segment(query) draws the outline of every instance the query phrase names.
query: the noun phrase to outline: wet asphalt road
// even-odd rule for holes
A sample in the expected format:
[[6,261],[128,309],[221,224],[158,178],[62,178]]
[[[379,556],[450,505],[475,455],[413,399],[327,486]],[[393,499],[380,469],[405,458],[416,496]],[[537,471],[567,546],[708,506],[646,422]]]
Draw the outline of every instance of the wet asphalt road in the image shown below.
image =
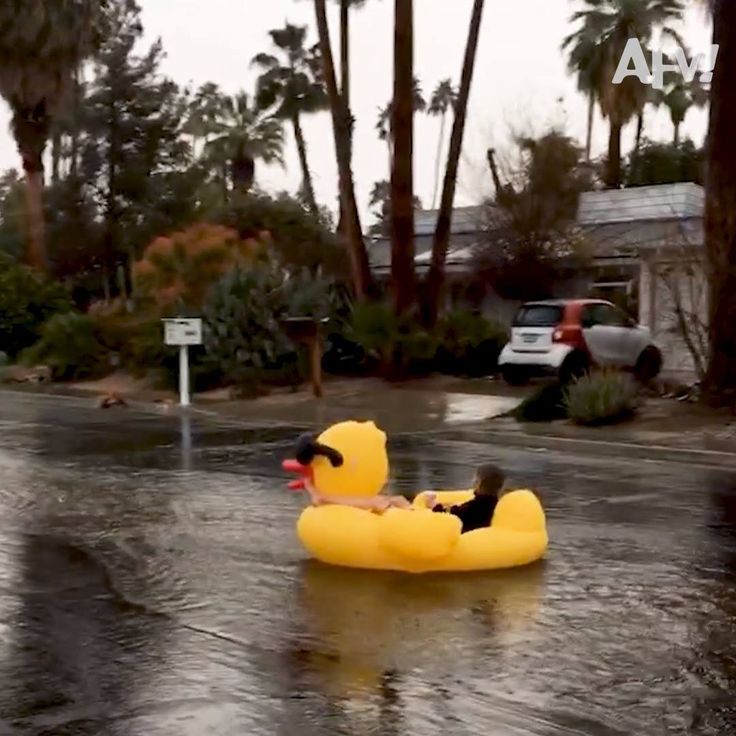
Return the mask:
[[514,450],[419,435],[395,439],[391,452],[396,489],[465,486],[479,461],[500,461],[515,482],[538,488],[547,506],[552,544],[545,564],[502,574],[412,578],[325,568],[307,561],[293,534],[301,499],[286,492],[279,466],[299,428],[238,428],[202,419],[95,410],[75,401],[0,392],[0,734],[168,736],[251,734],[511,735],[736,734],[736,478],[724,470]]

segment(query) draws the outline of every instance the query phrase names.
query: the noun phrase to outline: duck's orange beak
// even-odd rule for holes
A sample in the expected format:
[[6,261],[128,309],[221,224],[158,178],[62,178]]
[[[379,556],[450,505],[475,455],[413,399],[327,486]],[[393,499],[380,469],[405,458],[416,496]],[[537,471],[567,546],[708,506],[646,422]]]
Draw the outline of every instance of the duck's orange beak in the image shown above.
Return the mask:
[[302,464],[296,460],[292,459],[283,461],[282,466],[286,472],[295,473],[301,477],[289,483],[288,487],[290,490],[299,491],[305,489],[305,479],[313,480],[313,470],[311,466]]

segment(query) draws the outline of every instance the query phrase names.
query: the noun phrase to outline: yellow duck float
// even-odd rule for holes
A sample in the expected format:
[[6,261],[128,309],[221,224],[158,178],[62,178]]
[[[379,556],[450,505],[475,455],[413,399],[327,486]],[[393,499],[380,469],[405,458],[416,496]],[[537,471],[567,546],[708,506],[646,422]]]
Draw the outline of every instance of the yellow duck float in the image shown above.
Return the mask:
[[[391,508],[382,514],[342,505],[309,506],[301,515],[297,525],[298,536],[305,548],[319,561],[336,566],[417,573],[492,570],[526,565],[543,558],[548,546],[545,515],[538,498],[530,490],[516,490],[504,494],[499,501],[490,527],[463,534],[460,520],[455,515],[432,513],[427,507],[423,493],[416,498],[412,509]],[[373,498],[384,489],[389,475],[386,436],[373,422],[348,421],[333,425],[322,433],[309,447],[307,452],[297,453],[297,459],[284,461],[284,470],[297,473],[303,477],[289,485],[296,491],[304,487],[304,479],[309,478],[320,495],[358,498]],[[473,490],[437,492],[437,502],[447,507],[470,500],[473,496]]]

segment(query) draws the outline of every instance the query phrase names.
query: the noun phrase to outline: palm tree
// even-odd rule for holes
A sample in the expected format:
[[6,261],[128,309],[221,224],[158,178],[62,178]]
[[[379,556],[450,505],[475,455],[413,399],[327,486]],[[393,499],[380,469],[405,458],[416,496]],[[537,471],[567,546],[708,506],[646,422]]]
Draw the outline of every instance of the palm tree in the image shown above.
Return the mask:
[[21,158],[26,180],[26,212],[28,231],[28,261],[34,266],[44,270],[47,266],[43,204],[44,169],[43,156],[54,119],[61,104],[73,84],[75,72],[83,60],[91,54],[98,42],[105,14],[105,4],[97,0],[46,0],[42,3],[25,0],[5,0],[0,6],[0,93],[11,108],[11,127]]
[[267,164],[277,163],[283,165],[284,134],[281,120],[256,104],[251,104],[251,99],[246,92],[241,92],[232,97],[224,97],[222,101],[222,112],[211,128],[213,135],[205,145],[204,155],[216,166],[228,169],[233,189],[242,193],[247,193],[253,185],[256,159],[260,160]]
[[[694,107],[705,107],[708,103],[709,95],[708,91],[697,76],[691,82],[687,82],[682,75],[676,75],[669,87],[662,91],[658,91],[657,101],[662,104],[668,109],[674,130],[673,137],[673,143],[677,146],[680,142],[680,129],[686,118],[689,111]],[[688,64],[693,61],[688,57]]]
[[456,185],[470,94],[475,65],[484,6],[484,0],[474,0],[462,70],[461,80],[450,142],[450,146],[441,199],[433,241],[431,264],[427,278],[424,307],[424,320],[431,325],[435,323],[438,315],[445,275],[445,264],[450,237]]
[[733,215],[736,210],[736,93],[733,84],[732,74],[736,66],[736,4],[730,0],[712,0],[713,42],[720,47],[712,79],[710,94],[710,118],[706,152],[706,187],[705,242],[708,265],[710,308],[710,353],[704,384],[704,395],[714,403],[732,402],[736,391],[736,220]]
[[413,0],[395,0],[394,39],[394,90],[392,108],[391,130],[394,148],[391,175],[391,224],[392,238],[391,277],[395,311],[398,315],[406,312],[415,302],[415,268],[413,164],[415,98],[416,79],[413,74],[414,54]]
[[349,250],[355,295],[358,300],[362,300],[374,292],[374,284],[364,240],[355,194],[351,162],[351,122],[338,89],[326,8],[326,0],[314,0],[315,13],[319,39],[319,48],[322,65],[322,72],[328,95],[333,127],[338,168],[341,212],[344,216],[344,226]]
[[457,103],[457,90],[453,87],[451,79],[447,79],[440,82],[431,97],[428,108],[428,114],[432,116],[439,116],[441,120],[437,154],[436,161],[436,168],[434,192],[432,200],[432,207],[436,207],[441,173],[441,159],[445,135],[446,118],[448,110],[453,109]]
[[648,88],[637,77],[627,76],[621,84],[612,84],[614,74],[629,39],[637,38],[643,47],[648,47],[655,28],[664,28],[669,21],[681,18],[684,11],[683,0],[583,0],[584,8],[574,13],[570,21],[580,24],[578,29],[563,41],[563,48],[568,51],[570,66],[578,76],[578,87],[590,96],[597,99],[604,117],[608,118],[610,126],[606,183],[611,187],[619,187],[622,181],[621,152],[621,138],[623,127],[643,110],[648,96]]
[[305,46],[307,31],[306,27],[287,24],[281,29],[270,31],[271,39],[281,58],[263,53],[254,57],[253,63],[263,71],[258,81],[258,101],[265,106],[277,105],[276,115],[292,124],[302,171],[303,189],[309,209],[316,214],[318,210],[307,155],[307,148],[301,124],[301,115],[328,109],[328,99],[323,86],[315,74],[314,57]]

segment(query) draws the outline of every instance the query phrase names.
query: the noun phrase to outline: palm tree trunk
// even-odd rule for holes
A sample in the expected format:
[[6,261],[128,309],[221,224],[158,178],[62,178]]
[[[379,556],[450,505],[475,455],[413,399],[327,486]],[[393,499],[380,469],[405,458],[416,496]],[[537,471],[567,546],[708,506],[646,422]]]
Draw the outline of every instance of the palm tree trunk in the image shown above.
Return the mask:
[[638,114],[637,121],[637,128],[636,132],[634,154],[638,155],[640,151],[644,127],[644,112],[642,111]]
[[[350,34],[349,30],[350,10],[350,0],[340,0],[340,23],[341,85],[340,91],[345,109],[345,114],[350,122],[350,158],[352,167],[352,121],[350,103]],[[345,213],[341,199],[339,209],[339,216],[337,232],[345,235]]]
[[710,118],[706,155],[706,183],[705,241],[708,264],[710,309],[710,345],[708,367],[704,381],[704,397],[712,404],[732,403],[736,394],[736,217],[736,137],[733,133],[736,128],[736,92],[731,77],[732,71],[736,66],[736,4],[730,0],[715,0],[713,8],[714,40],[720,47],[711,87]]
[[432,207],[433,209],[437,207],[437,198],[439,190],[439,185],[441,174],[441,162],[444,139],[445,135],[446,119],[446,112],[443,112],[441,116],[441,121],[435,169],[435,182],[432,203]]
[[48,261],[45,243],[45,224],[43,202],[43,190],[44,186],[42,165],[39,159],[37,166],[29,167],[24,160],[24,168],[26,180],[25,192],[28,241],[27,262],[33,267],[42,271],[48,271]]
[[352,129],[350,89],[350,30],[349,26],[350,10],[350,0],[340,0],[340,41],[341,63],[341,87],[340,91],[345,109],[344,113],[350,123],[351,133],[351,157],[352,155]]
[[292,120],[300,163],[302,169],[304,194],[310,211],[316,215],[318,213],[318,209],[315,197],[312,178],[308,162],[306,144],[301,126],[299,114],[295,113]]
[[591,160],[592,144],[592,139],[594,123],[595,109],[596,100],[593,91],[588,96],[588,114],[587,123],[586,146],[586,160],[589,164]]
[[338,168],[341,205],[345,214],[345,225],[356,299],[361,301],[374,292],[373,280],[362,231],[355,194],[350,157],[350,124],[345,115],[345,110],[337,86],[333,56],[331,47],[325,0],[314,0],[320,48],[326,85],[330,102]]
[[622,126],[620,123],[611,121],[610,128],[609,138],[608,157],[606,169],[605,183],[610,188],[620,188],[622,178],[621,171],[621,146]]
[[681,123],[677,122],[674,125],[674,137],[673,142],[676,147],[680,145],[680,131]]
[[62,139],[61,132],[56,128],[52,135],[52,145],[51,149],[52,167],[51,178],[52,184],[57,184],[60,177],[60,165],[62,154]]
[[474,0],[474,3],[464,61],[461,82],[452,131],[442,196],[433,242],[432,259],[428,276],[423,316],[428,324],[433,325],[436,321],[438,315],[445,276],[445,262],[450,239],[456,183],[467,115],[467,110],[477,51],[484,4],[484,0]]
[[405,313],[415,302],[415,263],[413,188],[413,126],[414,122],[413,87],[413,0],[395,0],[394,63],[394,91],[392,111],[392,124],[394,143],[394,151],[391,181],[391,227],[392,241],[391,276],[394,307],[397,314]]

